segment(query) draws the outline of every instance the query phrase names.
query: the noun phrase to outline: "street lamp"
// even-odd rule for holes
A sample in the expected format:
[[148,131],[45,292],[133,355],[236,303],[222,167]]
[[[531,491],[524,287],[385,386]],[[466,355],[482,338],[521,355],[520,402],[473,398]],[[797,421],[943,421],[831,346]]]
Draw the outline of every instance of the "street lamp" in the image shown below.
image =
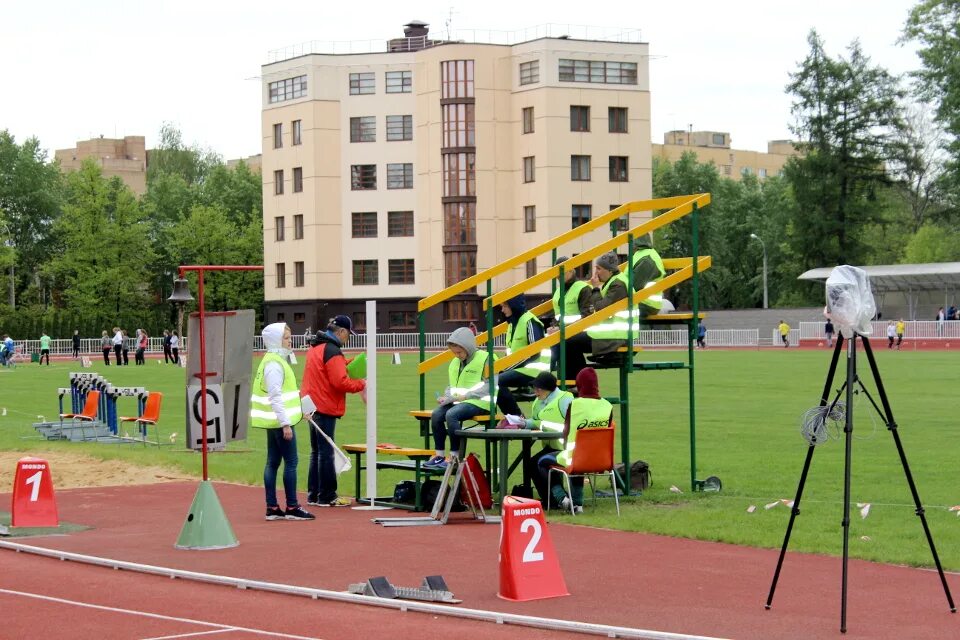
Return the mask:
[[765,244],[761,238],[754,233],[750,233],[750,238],[758,240],[761,244],[763,251],[763,309],[768,309],[768,298],[767,275],[767,254]]

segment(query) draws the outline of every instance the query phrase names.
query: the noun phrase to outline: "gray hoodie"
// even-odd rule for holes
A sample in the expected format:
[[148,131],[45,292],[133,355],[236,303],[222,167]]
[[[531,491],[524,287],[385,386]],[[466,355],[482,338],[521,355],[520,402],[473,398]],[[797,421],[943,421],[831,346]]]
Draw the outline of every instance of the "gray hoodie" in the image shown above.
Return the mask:
[[473,333],[469,328],[462,327],[453,331],[448,338],[447,343],[454,344],[463,348],[467,354],[466,362],[470,361],[477,349],[476,339]]

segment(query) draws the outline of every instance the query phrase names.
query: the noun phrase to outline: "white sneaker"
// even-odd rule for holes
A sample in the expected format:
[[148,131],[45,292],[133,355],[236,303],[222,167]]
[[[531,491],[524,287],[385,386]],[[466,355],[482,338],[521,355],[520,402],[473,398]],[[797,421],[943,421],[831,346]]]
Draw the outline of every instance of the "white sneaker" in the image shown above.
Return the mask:
[[583,512],[583,506],[579,505],[575,505],[574,508],[574,514],[582,514]]
[[565,496],[560,503],[560,507],[565,511],[572,512],[571,504],[571,500],[569,496]]

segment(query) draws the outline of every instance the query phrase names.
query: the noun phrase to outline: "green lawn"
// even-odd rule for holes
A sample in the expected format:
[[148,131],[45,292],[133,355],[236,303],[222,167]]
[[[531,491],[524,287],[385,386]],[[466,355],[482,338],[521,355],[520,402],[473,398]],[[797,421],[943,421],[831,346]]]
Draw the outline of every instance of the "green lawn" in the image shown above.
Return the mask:
[[[602,500],[575,521],[579,523],[765,547],[780,547],[790,510],[782,504],[767,511],[763,505],[794,496],[807,446],[798,432],[801,414],[817,404],[829,361],[829,351],[762,350],[697,352],[697,478],[715,474],[724,481],[721,493],[694,494],[690,491],[687,371],[636,372],[631,378],[631,452],[650,463],[654,484],[642,497],[625,499],[623,515],[618,520],[611,500]],[[889,352],[877,342],[879,364],[903,443],[944,567],[960,570],[960,518],[947,508],[960,503],[956,461],[960,456],[955,415],[959,373],[954,352]],[[862,520],[855,504],[851,505],[851,556],[914,565],[933,564],[892,438],[862,393],[854,406],[852,501],[873,504],[868,518]],[[160,464],[200,475],[200,456],[167,446],[160,449],[129,445],[84,444],[23,439],[36,434],[30,425],[39,414],[51,419],[58,413],[56,387],[66,386],[74,364],[23,365],[14,370],[0,369],[0,406],[8,410],[0,420],[0,449],[28,452],[76,451],[107,459],[120,458],[138,464]],[[843,439],[822,444],[815,454],[790,549],[839,555],[842,549]],[[416,422],[405,414],[418,403],[415,354],[403,354],[401,365],[391,365],[389,354],[379,358],[379,441],[412,446],[422,445]],[[150,361],[143,367],[93,366],[116,385],[143,386],[166,393],[161,429],[164,439],[174,430],[182,444],[184,370]],[[265,454],[262,438],[256,432],[251,439],[232,448],[242,452],[211,454],[209,467],[212,478],[260,485]],[[347,416],[338,426],[338,443],[365,441],[365,408],[356,396],[349,396]],[[379,481],[382,495],[403,477],[397,472],[380,472]],[[616,375],[605,371],[600,373],[603,394],[616,395]],[[870,392],[876,396],[867,361],[860,351],[860,371]],[[428,397],[443,386],[440,372],[428,376]],[[310,448],[302,425],[297,433],[303,460]],[[646,353],[647,360],[678,359],[682,354]],[[341,477],[342,493],[352,494],[352,474]],[[133,400],[121,398],[121,414],[134,413]],[[306,471],[301,463],[300,484],[305,485]],[[668,491],[671,484],[683,490],[682,495]],[[842,365],[836,382],[845,379]]]

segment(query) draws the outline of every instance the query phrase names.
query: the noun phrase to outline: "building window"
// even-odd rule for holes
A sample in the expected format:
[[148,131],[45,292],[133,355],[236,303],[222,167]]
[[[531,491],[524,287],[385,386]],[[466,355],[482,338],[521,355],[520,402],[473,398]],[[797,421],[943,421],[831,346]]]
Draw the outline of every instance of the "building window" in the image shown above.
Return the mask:
[[476,274],[476,250],[469,251],[455,251],[444,253],[445,263],[446,286],[451,286],[460,282]]
[[374,285],[378,284],[378,262],[375,258],[370,260],[352,260],[353,280],[353,285]]
[[414,232],[413,211],[388,211],[388,237],[414,237]]
[[590,132],[590,106],[571,105],[570,110],[570,130],[574,132]]
[[520,77],[519,82],[520,85],[525,85],[539,82],[539,60],[536,60],[528,62],[520,63],[519,68],[519,73]]
[[276,314],[276,321],[279,322],[283,322],[285,319],[285,314],[286,313],[280,312]]
[[293,120],[291,124],[292,134],[292,145],[302,145],[302,131],[301,120]]
[[372,72],[366,72],[364,73],[353,73],[349,74],[350,95],[366,95],[375,93],[375,74]]
[[364,331],[367,329],[366,318],[366,312],[355,312],[352,316],[353,324],[355,330],[360,331]]
[[412,90],[412,71],[388,71],[386,74],[386,93],[410,93]]
[[302,97],[306,96],[307,86],[306,74],[296,77],[275,82],[271,82],[268,86],[269,92],[269,102],[274,103]]
[[304,262],[298,261],[294,263],[295,265],[295,287],[304,287]]
[[443,147],[450,148],[475,146],[475,112],[473,104],[448,104],[442,105],[443,131]]
[[415,271],[413,259],[390,259],[388,262],[388,283],[391,285],[396,285],[415,284]]
[[303,214],[295,214],[294,217],[294,239],[303,239],[304,235],[303,218]]
[[294,322],[305,322],[305,313],[301,312],[295,312],[294,315]]
[[273,148],[276,149],[282,148],[282,123],[274,123],[273,126]]
[[525,263],[526,278],[531,278],[537,274],[536,258],[530,260]]
[[714,133],[712,136],[714,146],[715,145],[724,145],[726,141],[725,138],[725,134],[719,133]]
[[535,156],[523,157],[523,183],[535,182]]
[[386,137],[387,141],[407,141],[412,140],[412,115],[388,115],[386,118]]
[[352,212],[352,238],[373,238],[377,237],[377,212]]
[[387,189],[413,189],[413,167],[412,163],[396,163],[394,164],[387,164]]
[[363,116],[361,117],[350,117],[350,143],[369,142],[376,142],[376,116]]
[[571,180],[576,181],[591,181],[591,156],[581,155],[573,155],[571,158]]
[[444,204],[444,244],[452,246],[459,245],[476,245],[476,203],[450,203]]
[[527,107],[522,109],[522,134],[534,133],[534,107]]
[[377,188],[376,165],[351,165],[351,190],[374,190]]
[[465,322],[477,321],[479,318],[479,304],[475,301],[456,300],[454,301],[448,301],[444,303],[444,321]]
[[[629,214],[626,214],[621,217],[616,219],[614,223],[614,230],[617,232],[621,232],[629,230]],[[612,211],[621,206],[620,204],[611,204],[609,210]]]
[[742,176],[746,176],[751,175],[752,171],[750,167],[745,167],[741,168],[741,174]]
[[722,172],[723,174],[728,176],[732,175],[732,166],[727,164],[728,165],[722,165]]
[[758,177],[762,178],[766,178],[767,176],[767,169],[763,168],[758,168],[757,173]]
[[608,115],[609,133],[628,133],[628,109],[620,107],[608,107]]
[[524,220],[524,232],[534,232],[536,229],[536,206],[524,206],[523,210]]
[[294,167],[293,170],[293,192],[297,193],[303,191],[303,175],[301,167]]
[[285,263],[276,263],[276,288],[285,288]]
[[275,195],[282,195],[284,192],[284,174],[283,170],[275,170],[274,175]]
[[609,156],[609,182],[628,182],[628,157],[624,156]]
[[284,216],[275,217],[275,240],[279,242],[284,240],[285,231]]
[[416,328],[416,312],[412,311],[392,311],[388,313],[388,328],[393,329],[409,329]]
[[578,82],[616,84],[637,84],[637,63],[588,60],[559,59],[559,81],[564,82]]
[[474,98],[474,60],[453,60],[441,62],[441,98]]
[[572,228],[575,228],[590,221],[592,217],[592,205],[572,205]]
[[476,196],[475,173],[475,153],[449,153],[442,155],[443,163],[443,197],[460,196]]

